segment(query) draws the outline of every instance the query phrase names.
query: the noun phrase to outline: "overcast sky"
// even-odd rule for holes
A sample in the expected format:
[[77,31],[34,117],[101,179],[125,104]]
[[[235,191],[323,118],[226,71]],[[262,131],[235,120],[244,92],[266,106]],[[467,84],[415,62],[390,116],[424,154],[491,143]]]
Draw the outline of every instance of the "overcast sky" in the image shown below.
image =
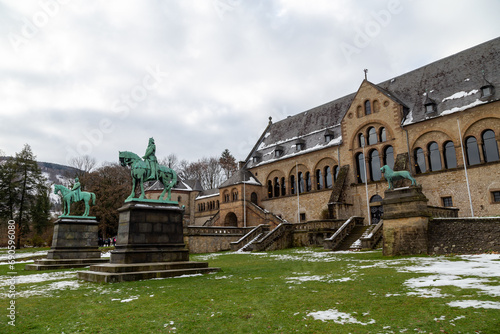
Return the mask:
[[269,116],[277,121],[356,91],[364,78],[363,69],[367,68],[369,81],[378,83],[499,36],[500,32],[500,1],[451,1],[269,0],[146,0],[126,1],[58,0],[22,1],[0,1],[0,151],[12,156],[28,143],[39,161],[67,164],[69,158],[87,154],[96,158],[98,162],[117,162],[119,149],[144,154],[150,136],[155,138],[158,159],[174,153],[181,159],[193,161],[203,157],[219,156],[226,147],[239,161],[245,158],[267,125]]

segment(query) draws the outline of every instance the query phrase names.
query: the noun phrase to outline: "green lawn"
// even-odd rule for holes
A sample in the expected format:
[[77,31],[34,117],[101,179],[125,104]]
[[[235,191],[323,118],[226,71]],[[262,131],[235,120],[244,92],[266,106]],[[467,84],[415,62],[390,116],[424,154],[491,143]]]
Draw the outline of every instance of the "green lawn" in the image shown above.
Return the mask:
[[[210,266],[221,267],[219,274],[111,284],[98,284],[76,280],[74,273],[79,269],[44,272],[25,272],[23,264],[17,264],[16,305],[16,330],[8,325],[8,285],[0,285],[0,307],[3,311],[0,326],[0,333],[257,333],[500,333],[500,256],[494,255],[487,260],[470,257],[409,257],[391,258],[383,257],[380,252],[334,253],[315,248],[300,248],[281,251],[253,254],[221,253],[191,256],[191,260],[209,262]],[[454,307],[447,303],[471,301],[476,304],[483,302],[494,308]],[[9,267],[0,264],[0,277],[5,281]],[[432,273],[433,268],[446,272]]]

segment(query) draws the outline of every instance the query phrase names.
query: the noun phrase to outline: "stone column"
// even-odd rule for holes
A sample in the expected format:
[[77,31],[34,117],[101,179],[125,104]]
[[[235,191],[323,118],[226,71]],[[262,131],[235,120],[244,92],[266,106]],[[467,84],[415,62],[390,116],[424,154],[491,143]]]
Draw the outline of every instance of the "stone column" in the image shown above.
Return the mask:
[[383,202],[384,213],[383,216],[383,254],[387,256],[406,255],[423,254],[427,254],[427,235],[429,216],[427,205],[428,200],[422,192],[421,186],[410,186],[412,187],[397,188],[393,190],[386,190]]

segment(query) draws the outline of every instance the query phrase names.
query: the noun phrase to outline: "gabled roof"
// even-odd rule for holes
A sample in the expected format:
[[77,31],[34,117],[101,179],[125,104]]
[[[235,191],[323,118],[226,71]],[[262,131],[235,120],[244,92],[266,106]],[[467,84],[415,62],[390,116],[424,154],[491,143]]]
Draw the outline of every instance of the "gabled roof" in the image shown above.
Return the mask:
[[[372,84],[384,94],[404,107],[405,113],[404,125],[410,124],[468,109],[481,104],[500,100],[500,37],[487,42],[424,66],[399,76],[377,84]],[[270,123],[246,159],[245,167],[249,168],[273,162],[327,147],[341,144],[342,140],[341,136],[340,123],[350,106],[357,93],[353,93],[274,123]],[[496,88],[491,96],[481,97],[481,87],[485,86],[485,82],[490,84]],[[424,106],[429,98],[436,102],[434,112],[426,114]],[[297,152],[295,145],[298,138],[304,140],[306,149]],[[334,139],[327,143],[324,137],[325,130],[333,131]],[[276,157],[273,153],[277,145],[283,146],[284,150],[282,156]],[[257,162],[252,161],[252,156],[260,156]]]
[[234,173],[231,177],[219,186],[219,189],[223,189],[222,188],[244,183],[248,184],[257,185],[261,186],[262,185],[252,173],[246,169],[240,169]]

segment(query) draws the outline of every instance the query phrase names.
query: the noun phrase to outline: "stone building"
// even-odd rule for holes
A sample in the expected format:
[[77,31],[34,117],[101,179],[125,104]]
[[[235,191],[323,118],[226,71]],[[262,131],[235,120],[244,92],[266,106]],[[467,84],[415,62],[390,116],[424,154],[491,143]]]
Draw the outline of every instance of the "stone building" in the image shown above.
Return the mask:
[[284,220],[293,223],[326,219],[346,219],[352,216],[365,216],[365,224],[378,222],[383,212],[381,203],[387,184],[380,171],[381,166],[387,165],[396,170],[408,170],[421,186],[430,206],[439,207],[457,207],[461,217],[500,215],[500,161],[498,148],[500,140],[500,38],[498,38],[377,84],[364,79],[356,92],[279,121],[269,122],[245,160],[242,169],[217,189],[197,193],[191,211],[191,225],[202,225],[246,227],[267,223],[274,227]]

